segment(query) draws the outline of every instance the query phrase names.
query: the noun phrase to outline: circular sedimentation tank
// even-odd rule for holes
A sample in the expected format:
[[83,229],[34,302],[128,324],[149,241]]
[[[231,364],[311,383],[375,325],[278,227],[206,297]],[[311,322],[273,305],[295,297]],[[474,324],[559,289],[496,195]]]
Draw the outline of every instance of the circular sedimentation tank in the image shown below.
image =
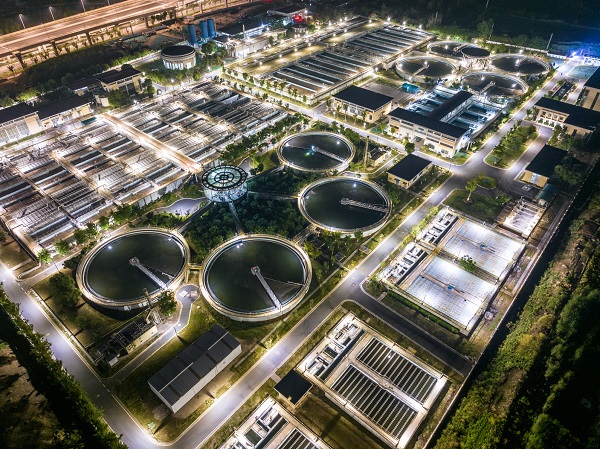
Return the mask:
[[234,201],[246,194],[247,190],[247,186],[246,181],[247,177],[247,173],[240,167],[228,165],[222,165],[210,168],[202,174],[201,181],[204,191],[206,197],[211,200],[217,202],[227,202]]
[[336,170],[340,172],[346,169],[352,160],[355,154],[355,148],[349,140],[342,136],[333,133],[323,132],[307,132],[293,135],[285,138],[277,150],[280,160],[291,167],[302,171],[315,172],[323,172]]
[[359,231],[367,235],[374,232],[382,226],[390,215],[392,206],[390,199],[383,189],[377,185],[363,180],[343,177],[332,177],[319,180],[308,185],[299,195],[299,208],[304,217],[310,222],[322,229],[349,234]]
[[495,83],[485,91],[489,94],[487,95],[504,96],[523,95],[527,90],[527,86],[522,80],[517,77],[489,72],[476,72],[464,76],[461,80],[461,84],[468,87],[476,92],[480,92],[487,87],[491,83]]
[[442,59],[425,56],[414,56],[400,59],[395,66],[396,74],[411,81],[424,81],[425,78],[445,78],[451,75],[455,72],[456,68],[453,64]]
[[536,58],[529,56],[517,54],[499,54],[501,55],[496,55],[491,58],[491,65],[497,69],[502,71],[519,75],[537,75],[545,73],[549,70],[549,65],[545,62]]
[[312,274],[311,262],[304,250],[290,241],[277,236],[265,235],[253,235],[235,238],[221,245],[210,253],[207,258],[203,272],[201,289],[206,299],[221,313],[235,320],[244,321],[261,321],[275,318],[289,312],[300,302],[308,290]]
[[153,298],[165,289],[174,289],[180,284],[189,260],[189,248],[184,238],[177,232],[154,228],[141,228],[116,235],[97,245],[85,255],[78,267],[76,275],[78,285],[87,299],[103,307],[118,310],[128,310],[148,306],[148,297]]
[[432,53],[442,56],[459,58],[480,59],[490,57],[490,52],[487,50],[474,44],[456,41],[440,41],[438,42],[434,42],[428,45],[428,50]]

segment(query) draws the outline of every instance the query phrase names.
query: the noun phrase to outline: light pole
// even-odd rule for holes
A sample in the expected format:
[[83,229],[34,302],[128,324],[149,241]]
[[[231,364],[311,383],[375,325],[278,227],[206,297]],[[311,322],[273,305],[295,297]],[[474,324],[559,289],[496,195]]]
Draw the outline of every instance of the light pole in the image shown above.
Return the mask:
[[83,11],[84,12],[86,12],[85,6],[84,5],[83,0],[80,0],[82,5]]
[[52,17],[52,19],[54,22],[55,18],[52,11],[52,7],[50,6],[48,7],[51,15]]
[[26,28],[24,24],[23,17],[23,15],[21,14],[19,14],[19,18],[21,21],[22,25],[24,29]]

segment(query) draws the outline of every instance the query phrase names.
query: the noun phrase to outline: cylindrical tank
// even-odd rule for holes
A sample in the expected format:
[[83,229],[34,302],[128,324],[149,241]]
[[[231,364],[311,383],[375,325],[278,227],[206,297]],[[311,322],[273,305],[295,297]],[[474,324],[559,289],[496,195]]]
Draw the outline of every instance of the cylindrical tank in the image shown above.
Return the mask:
[[194,24],[189,24],[188,26],[189,38],[189,42],[191,45],[195,45],[198,41],[196,31],[196,29]]
[[201,20],[200,23],[201,35],[202,39],[207,39],[209,38],[209,34],[206,20]]
[[207,20],[208,24],[208,34],[211,38],[216,36],[216,32],[215,23],[214,19],[210,18]]

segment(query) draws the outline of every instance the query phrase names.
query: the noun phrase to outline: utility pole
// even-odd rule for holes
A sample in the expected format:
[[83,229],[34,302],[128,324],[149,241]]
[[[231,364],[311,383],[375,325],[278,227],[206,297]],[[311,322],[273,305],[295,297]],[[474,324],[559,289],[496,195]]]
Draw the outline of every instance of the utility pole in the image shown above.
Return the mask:
[[550,44],[553,37],[553,33],[552,32],[548,42],[546,49],[547,52],[549,49]]
[[367,164],[367,160],[369,145],[369,136],[367,136],[367,138],[364,155],[363,165],[365,170],[366,170]]

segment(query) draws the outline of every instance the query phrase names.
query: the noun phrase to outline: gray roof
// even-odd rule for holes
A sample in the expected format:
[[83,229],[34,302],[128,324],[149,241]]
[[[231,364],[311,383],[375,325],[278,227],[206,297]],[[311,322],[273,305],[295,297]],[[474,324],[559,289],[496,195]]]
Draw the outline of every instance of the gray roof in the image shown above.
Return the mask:
[[393,166],[388,172],[388,173],[405,180],[410,181],[428,166],[432,163],[430,161],[413,154],[409,154]]
[[36,108],[38,112],[38,118],[43,119],[54,116],[61,113],[66,112],[71,110],[85,105],[91,103],[91,101],[88,97],[75,95],[69,97],[61,99],[51,103]]
[[351,103],[370,110],[375,111],[379,109],[393,100],[393,98],[389,96],[356,86],[350,86],[333,95],[334,98]]
[[568,116],[564,123],[593,131],[600,123],[600,112],[553,99],[546,97],[542,97],[537,102],[535,106],[559,112],[568,115]]
[[544,145],[538,153],[526,167],[525,170],[550,178],[553,174],[555,169],[567,155],[567,151],[548,145]]
[[288,374],[281,379],[278,384],[275,385],[275,390],[279,392],[283,396],[289,400],[292,404],[296,405],[305,394],[309,391],[312,386],[312,384],[297,372],[295,370],[291,370]]
[[419,125],[450,136],[458,139],[464,135],[467,131],[466,129],[428,117],[419,113],[401,108],[395,108],[389,115],[398,119]]
[[149,379],[149,383],[169,404],[173,405],[190,390],[218,364],[224,360],[235,349],[241,345],[235,338],[219,325],[215,324],[210,330],[202,335]]
[[141,74],[141,72],[133,68],[127,68],[119,70],[111,70],[96,76],[98,80],[106,84],[110,84],[136,75]]
[[441,119],[459,107],[465,102],[470,99],[473,95],[472,93],[463,90],[458,92],[445,100],[428,115],[430,118],[439,120]]
[[595,70],[595,71],[589,79],[585,82],[584,87],[588,87],[596,89],[600,89],[600,67]]
[[0,124],[1,124],[20,118],[33,114],[35,111],[32,107],[25,103],[20,103],[0,110]]
[[288,6],[284,6],[276,8],[270,9],[269,12],[277,12],[283,14],[290,14],[305,10],[303,6],[293,5],[286,5]]

